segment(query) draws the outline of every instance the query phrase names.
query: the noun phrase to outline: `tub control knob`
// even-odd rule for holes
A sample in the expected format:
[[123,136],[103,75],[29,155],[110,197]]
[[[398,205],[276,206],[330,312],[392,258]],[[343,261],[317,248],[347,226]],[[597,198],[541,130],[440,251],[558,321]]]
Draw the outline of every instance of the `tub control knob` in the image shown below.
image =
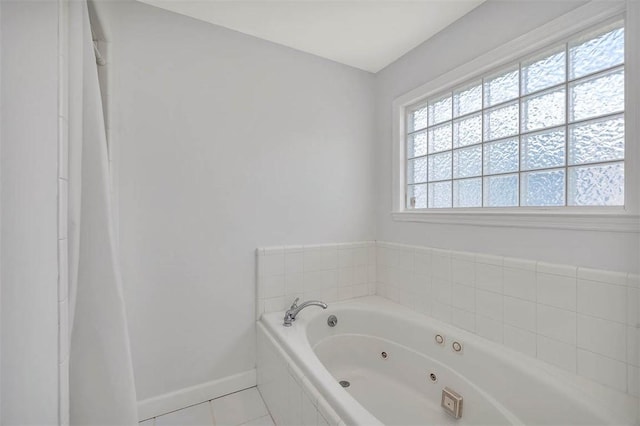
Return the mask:
[[453,341],[452,347],[455,352],[461,352],[462,348],[462,346],[459,342],[455,341],[454,343]]
[[437,344],[442,345],[444,342],[444,337],[441,335],[439,334],[435,336],[435,340]]

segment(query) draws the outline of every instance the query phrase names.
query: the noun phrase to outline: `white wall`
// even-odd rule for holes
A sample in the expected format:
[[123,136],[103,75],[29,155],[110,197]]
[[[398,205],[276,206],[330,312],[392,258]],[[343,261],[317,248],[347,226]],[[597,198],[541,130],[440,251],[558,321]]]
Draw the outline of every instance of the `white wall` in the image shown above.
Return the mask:
[[101,5],[101,16],[112,35],[112,99],[117,152],[120,246],[138,397],[142,400],[255,368],[255,248],[261,246],[371,240],[374,235],[373,213],[373,75],[245,35],[134,2],[115,2]]
[[57,90],[58,2],[39,2],[1,1],[0,6],[1,56],[0,103],[2,107],[0,125],[0,180],[2,184],[0,233],[1,331],[1,424],[58,424],[58,362],[57,173],[57,143],[58,95]]
[[378,192],[377,199],[376,239],[411,244],[524,258],[630,272],[638,272],[638,234],[622,233],[448,225],[421,223],[396,222],[391,218],[392,200],[392,160],[391,105],[395,98],[482,54],[487,52],[581,5],[582,1],[491,1],[483,4],[435,36],[376,74],[376,155],[375,166]]

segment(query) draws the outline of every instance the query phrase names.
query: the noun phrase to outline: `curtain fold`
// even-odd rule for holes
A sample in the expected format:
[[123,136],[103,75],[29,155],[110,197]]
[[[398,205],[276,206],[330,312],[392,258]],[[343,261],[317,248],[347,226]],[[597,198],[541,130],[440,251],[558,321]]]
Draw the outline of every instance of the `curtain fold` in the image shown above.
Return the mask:
[[70,355],[69,364],[70,424],[75,425],[137,425],[137,405],[130,348],[119,265],[115,245],[105,127],[87,4],[86,0],[70,1],[69,52],[69,244]]

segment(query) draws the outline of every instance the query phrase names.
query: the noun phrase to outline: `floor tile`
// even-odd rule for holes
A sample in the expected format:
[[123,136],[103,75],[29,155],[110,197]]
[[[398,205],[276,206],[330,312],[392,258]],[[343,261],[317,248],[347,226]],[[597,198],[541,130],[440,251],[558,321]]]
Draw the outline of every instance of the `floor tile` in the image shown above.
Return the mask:
[[216,426],[236,426],[244,424],[250,421],[258,419],[268,415],[267,409],[257,389],[254,387],[249,389],[228,395],[211,401]]
[[213,419],[210,406],[208,402],[203,403],[160,416],[155,419],[155,426],[213,426]]

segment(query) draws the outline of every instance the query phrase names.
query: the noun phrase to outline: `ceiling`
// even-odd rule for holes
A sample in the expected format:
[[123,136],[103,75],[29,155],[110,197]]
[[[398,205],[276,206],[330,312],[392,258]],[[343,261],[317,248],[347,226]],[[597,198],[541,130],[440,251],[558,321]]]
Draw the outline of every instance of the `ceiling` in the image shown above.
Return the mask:
[[485,0],[291,0],[287,1],[269,0],[253,1],[239,0],[138,0],[145,3],[234,30],[371,72],[377,72],[476,7]]

